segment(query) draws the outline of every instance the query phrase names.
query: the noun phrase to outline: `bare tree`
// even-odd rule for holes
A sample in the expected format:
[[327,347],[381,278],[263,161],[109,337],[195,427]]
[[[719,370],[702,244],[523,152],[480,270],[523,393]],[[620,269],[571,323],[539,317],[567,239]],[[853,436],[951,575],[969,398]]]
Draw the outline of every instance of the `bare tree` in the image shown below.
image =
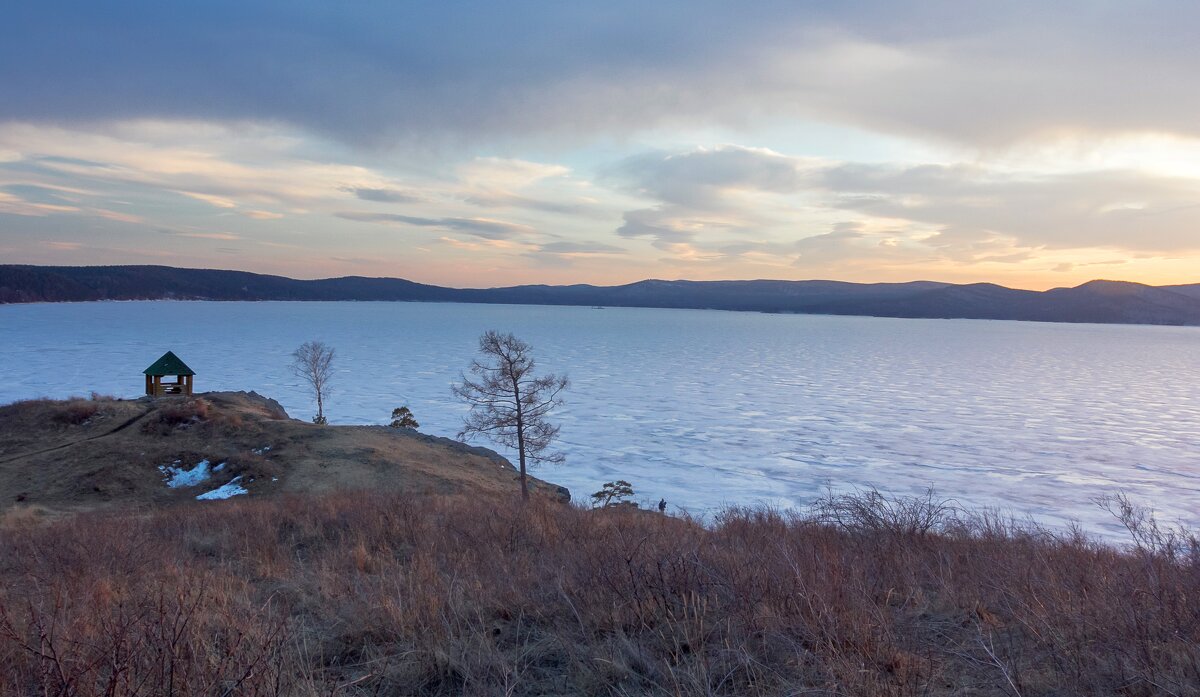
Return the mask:
[[462,376],[462,383],[452,387],[453,393],[472,408],[458,436],[464,440],[480,434],[495,442],[518,451],[522,499],[528,499],[527,464],[558,463],[564,460],[562,453],[548,451],[560,429],[545,420],[550,411],[561,403],[560,394],[569,386],[566,376],[546,375],[538,378],[533,375],[535,364],[531,354],[531,346],[512,335],[489,331],[479,338],[480,357],[473,361],[470,370],[472,377]]
[[307,382],[315,396],[317,404],[317,413],[312,422],[325,425],[326,421],[323,412],[323,403],[329,392],[329,382],[332,376],[332,365],[335,353],[333,348],[319,341],[308,341],[294,351],[292,369],[295,374]]

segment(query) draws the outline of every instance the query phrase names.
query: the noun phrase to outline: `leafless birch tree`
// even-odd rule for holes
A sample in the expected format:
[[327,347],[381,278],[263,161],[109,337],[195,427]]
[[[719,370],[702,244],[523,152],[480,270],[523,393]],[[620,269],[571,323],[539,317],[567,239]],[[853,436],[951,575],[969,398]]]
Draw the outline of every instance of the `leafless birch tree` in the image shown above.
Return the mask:
[[332,365],[335,353],[333,348],[319,341],[309,341],[300,346],[293,354],[292,371],[308,384],[315,396],[317,404],[317,413],[312,422],[325,425],[326,421],[323,412],[323,403],[329,392],[329,383],[332,376]]
[[533,373],[535,364],[531,354],[532,346],[510,334],[488,331],[479,338],[480,357],[473,361],[469,371],[472,377],[463,374],[461,384],[452,387],[454,394],[472,408],[458,436],[464,440],[479,435],[518,451],[522,499],[528,499],[527,464],[563,462],[563,454],[548,450],[560,430],[546,420],[550,411],[561,403],[560,393],[568,387],[568,378],[551,374],[536,378]]

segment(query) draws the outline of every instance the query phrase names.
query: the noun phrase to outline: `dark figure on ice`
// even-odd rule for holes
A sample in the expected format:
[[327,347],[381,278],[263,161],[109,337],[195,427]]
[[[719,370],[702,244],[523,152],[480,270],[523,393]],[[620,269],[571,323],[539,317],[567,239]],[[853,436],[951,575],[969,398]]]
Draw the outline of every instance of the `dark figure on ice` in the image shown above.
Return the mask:
[[665,499],[660,498],[660,502],[658,504],[658,509],[660,513],[665,513],[666,507],[666,503]]

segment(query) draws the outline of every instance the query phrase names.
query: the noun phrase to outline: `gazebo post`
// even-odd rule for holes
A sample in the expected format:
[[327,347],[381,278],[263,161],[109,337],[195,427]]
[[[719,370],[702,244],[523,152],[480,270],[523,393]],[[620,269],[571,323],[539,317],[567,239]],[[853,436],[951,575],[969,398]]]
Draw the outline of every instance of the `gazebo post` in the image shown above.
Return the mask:
[[[168,394],[186,396],[192,395],[194,390],[194,371],[190,368],[172,352],[168,351],[143,372],[146,376],[146,391],[149,396],[160,397]],[[165,380],[164,377],[173,377],[173,380]]]

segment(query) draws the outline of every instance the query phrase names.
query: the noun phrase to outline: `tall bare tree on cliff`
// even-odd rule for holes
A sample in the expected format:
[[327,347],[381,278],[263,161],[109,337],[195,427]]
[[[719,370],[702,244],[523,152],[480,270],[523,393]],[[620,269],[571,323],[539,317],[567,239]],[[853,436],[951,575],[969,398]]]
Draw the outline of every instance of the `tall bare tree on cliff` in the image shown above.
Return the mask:
[[454,394],[471,407],[458,437],[465,439],[479,435],[518,451],[522,499],[528,500],[527,464],[563,462],[563,454],[548,451],[560,429],[546,420],[553,408],[561,404],[560,394],[568,387],[568,378],[551,374],[536,378],[533,373],[535,364],[531,354],[532,346],[510,334],[488,331],[479,338],[480,357],[473,361],[470,369],[471,377],[463,375],[461,384],[452,387]]
[[333,373],[332,367],[334,356],[334,349],[319,341],[310,341],[303,344],[293,352],[292,371],[307,383],[314,394],[317,404],[317,415],[312,419],[315,424],[326,424],[326,419],[323,413],[323,403],[329,392],[329,383]]

